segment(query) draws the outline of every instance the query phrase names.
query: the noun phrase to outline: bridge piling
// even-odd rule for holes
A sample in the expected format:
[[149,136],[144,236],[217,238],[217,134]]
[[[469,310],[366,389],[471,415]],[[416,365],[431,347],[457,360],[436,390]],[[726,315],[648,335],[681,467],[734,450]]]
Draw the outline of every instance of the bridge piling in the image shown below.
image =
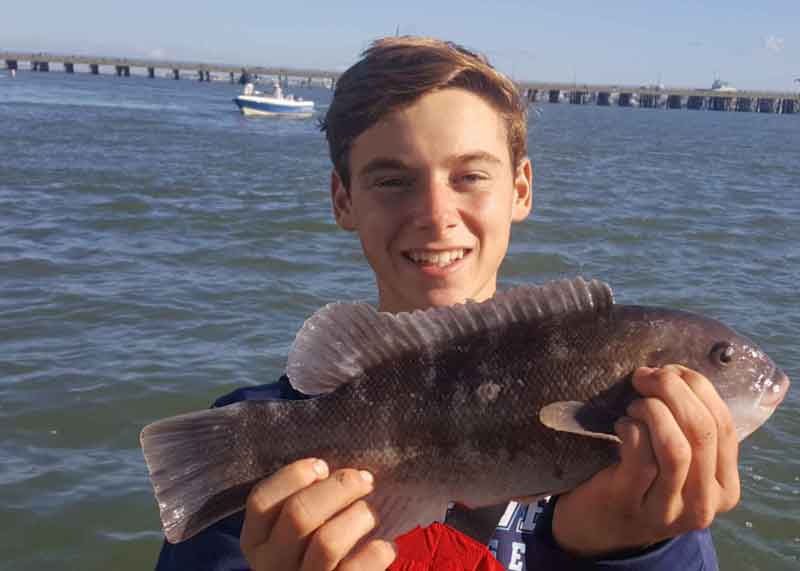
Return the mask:
[[667,97],[666,108],[669,109],[683,109],[683,98],[679,95],[670,95]]
[[705,98],[701,96],[689,96],[687,100],[687,104],[686,105],[687,109],[694,110],[702,110],[705,106]]
[[639,99],[640,107],[645,108],[651,109],[658,108],[659,104],[659,96],[652,94],[641,94]]
[[748,112],[752,111],[752,99],[745,97],[738,97],[735,101],[735,110],[738,112]]
[[576,91],[571,91],[569,98],[570,103],[576,105],[582,105],[586,103],[588,98],[588,93],[584,91]]
[[757,104],[758,112],[763,113],[774,113],[774,100],[765,98],[759,98]]

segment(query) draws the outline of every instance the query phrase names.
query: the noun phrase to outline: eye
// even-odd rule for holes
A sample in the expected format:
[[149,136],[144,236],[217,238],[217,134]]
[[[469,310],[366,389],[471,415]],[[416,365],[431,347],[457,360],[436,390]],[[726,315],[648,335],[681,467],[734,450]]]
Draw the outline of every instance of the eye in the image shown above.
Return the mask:
[[488,183],[489,177],[485,172],[479,171],[468,171],[459,174],[455,174],[451,179],[451,183],[457,188],[467,189],[484,188]]
[[718,342],[711,348],[710,356],[714,362],[722,365],[726,365],[732,362],[735,352],[734,346],[727,342]]
[[398,177],[387,177],[375,181],[373,184],[374,187],[380,189],[395,189],[408,187],[411,183],[408,178]]
[[478,182],[484,180],[487,178],[485,175],[478,173],[470,173],[463,175],[462,180],[472,183]]

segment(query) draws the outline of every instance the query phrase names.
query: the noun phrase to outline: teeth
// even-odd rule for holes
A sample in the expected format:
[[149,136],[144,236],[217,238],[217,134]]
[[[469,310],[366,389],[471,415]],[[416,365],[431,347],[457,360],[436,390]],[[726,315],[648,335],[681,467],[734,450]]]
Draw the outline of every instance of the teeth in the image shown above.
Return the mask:
[[417,250],[408,252],[408,256],[416,263],[421,264],[429,264],[436,265],[440,267],[444,267],[464,257],[464,249],[454,249],[456,250],[434,252]]

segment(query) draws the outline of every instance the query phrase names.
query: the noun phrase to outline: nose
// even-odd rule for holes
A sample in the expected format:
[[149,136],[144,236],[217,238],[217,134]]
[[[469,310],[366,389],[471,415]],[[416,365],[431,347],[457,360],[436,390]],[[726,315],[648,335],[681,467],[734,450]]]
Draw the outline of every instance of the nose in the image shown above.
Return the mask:
[[457,203],[457,192],[451,188],[448,181],[432,176],[424,182],[419,190],[419,200],[415,220],[418,228],[432,231],[438,234],[442,234],[455,227],[459,224],[459,217]]
[[773,376],[773,382],[771,386],[767,387],[759,403],[761,407],[773,409],[778,406],[783,400],[788,391],[790,385],[790,381],[783,371],[777,368]]

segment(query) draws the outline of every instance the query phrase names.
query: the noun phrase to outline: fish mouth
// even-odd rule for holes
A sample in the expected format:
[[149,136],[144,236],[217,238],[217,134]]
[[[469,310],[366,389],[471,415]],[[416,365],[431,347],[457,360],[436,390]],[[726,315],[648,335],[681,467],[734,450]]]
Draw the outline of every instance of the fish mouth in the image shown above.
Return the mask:
[[776,368],[771,376],[771,382],[765,383],[764,393],[759,402],[759,406],[770,410],[774,409],[782,402],[786,395],[791,384],[790,380],[782,370]]

